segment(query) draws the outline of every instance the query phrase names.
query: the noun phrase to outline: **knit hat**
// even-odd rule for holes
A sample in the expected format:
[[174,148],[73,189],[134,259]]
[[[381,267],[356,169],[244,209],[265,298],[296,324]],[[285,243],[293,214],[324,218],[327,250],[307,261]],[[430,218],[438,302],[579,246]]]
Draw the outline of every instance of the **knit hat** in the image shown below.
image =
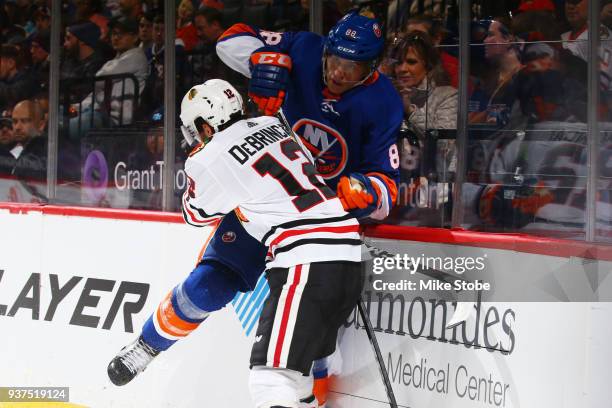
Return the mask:
[[99,27],[95,24],[91,22],[86,22],[81,24],[75,25],[68,27],[68,31],[78,39],[82,42],[91,47],[94,48],[97,46],[99,38],[101,33]]
[[48,31],[43,31],[34,35],[31,41],[32,43],[36,43],[48,53],[50,53],[50,35]]

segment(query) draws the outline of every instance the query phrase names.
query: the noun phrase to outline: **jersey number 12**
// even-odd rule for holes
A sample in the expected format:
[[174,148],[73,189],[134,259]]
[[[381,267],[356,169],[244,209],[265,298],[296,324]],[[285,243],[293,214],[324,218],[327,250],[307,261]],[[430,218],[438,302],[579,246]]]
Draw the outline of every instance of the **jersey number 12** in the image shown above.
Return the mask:
[[302,158],[302,171],[314,188],[310,189],[305,188],[294,176],[294,175],[269,153],[266,153],[253,164],[253,168],[263,177],[269,175],[279,182],[288,194],[296,197],[291,201],[300,213],[326,200],[335,196],[332,190],[318,178],[314,165],[305,158],[298,144],[294,140],[288,139],[283,141],[280,145],[282,153],[292,161]]

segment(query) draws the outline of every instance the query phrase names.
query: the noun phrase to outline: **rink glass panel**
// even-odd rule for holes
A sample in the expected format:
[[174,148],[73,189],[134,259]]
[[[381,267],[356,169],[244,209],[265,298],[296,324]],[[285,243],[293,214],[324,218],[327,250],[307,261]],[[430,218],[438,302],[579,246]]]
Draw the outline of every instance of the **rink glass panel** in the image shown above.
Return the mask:
[[[58,176],[56,203],[60,204],[118,208],[161,210],[161,194],[159,164],[163,157],[162,133],[164,92],[163,83],[163,55],[151,51],[154,43],[153,21],[159,12],[151,8],[143,15],[111,27],[109,23],[113,18],[126,17],[120,8],[110,5],[90,15],[82,6],[88,2],[72,0],[66,3],[61,21],[61,57],[59,101],[57,112],[59,117]],[[81,43],[89,44],[95,53],[86,63],[78,57]],[[98,26],[100,37],[95,41],[96,28],[92,28],[92,21]],[[122,53],[118,60],[113,61],[120,49]],[[98,58],[98,62],[90,62],[92,58]]]
[[[208,39],[192,49],[186,51],[184,57],[176,59],[176,73],[188,71],[189,79],[176,88],[177,138],[182,139],[179,128],[181,124],[178,116],[182,99],[191,86],[203,83],[207,80],[217,78],[223,79],[231,83],[242,96],[248,117],[257,115],[256,106],[248,100],[248,79],[225,65],[216,55],[215,43]],[[308,10],[302,6],[308,6],[308,2],[301,2],[297,1],[269,4],[263,1],[245,2],[238,0],[224,2],[224,7],[221,11],[223,25],[226,29],[237,23],[245,23],[271,31],[296,31],[301,30],[308,31],[309,23]],[[186,178],[184,172],[184,162],[187,156],[184,147],[180,148],[180,141],[177,142],[174,191],[172,205],[173,210],[180,211],[182,193],[186,187]]]
[[[454,1],[443,3],[420,4],[416,2],[401,5],[392,4],[388,10],[387,46],[381,69],[390,79],[402,98],[404,110],[404,120],[397,142],[399,157],[400,182],[398,186],[397,205],[386,222],[402,225],[436,227],[449,227],[451,223],[453,186],[455,181],[456,163],[455,145],[457,124],[459,58],[458,5]],[[417,53],[417,58],[426,65],[434,65],[425,69],[425,78],[416,84],[402,78],[410,71],[404,64],[408,53]],[[436,55],[429,58],[421,56],[415,48],[428,41],[432,44]],[[410,46],[403,46],[404,41],[409,41]]]
[[[0,60],[3,68],[0,72],[3,92],[0,98],[0,201],[32,203],[47,203],[47,144],[49,97],[49,64],[47,60],[50,50],[50,40],[48,35],[39,35],[35,34],[34,10],[27,19],[21,14],[17,4],[7,2],[3,7],[3,32],[0,36],[0,45],[3,51]],[[36,15],[47,24],[50,22],[50,9],[36,9]],[[24,27],[9,26],[21,22]],[[10,64],[10,72],[6,71]],[[19,145],[25,146],[23,150]]]
[[612,242],[612,199],[611,195],[612,187],[612,30],[612,4],[607,4],[601,8],[600,19],[599,76],[601,90],[599,103],[601,107],[599,111],[599,140],[596,140],[599,152],[597,169],[597,178],[595,198],[595,240],[602,242]]
[[561,34],[569,30],[568,22],[547,10],[526,10],[522,11],[483,2],[473,7],[470,44],[470,74],[468,86],[468,120],[467,163],[462,193],[464,217],[460,224],[467,229],[491,232],[518,232],[562,238],[584,239],[586,215],[585,209],[587,170],[587,55],[577,56],[589,44],[586,39],[561,40]]

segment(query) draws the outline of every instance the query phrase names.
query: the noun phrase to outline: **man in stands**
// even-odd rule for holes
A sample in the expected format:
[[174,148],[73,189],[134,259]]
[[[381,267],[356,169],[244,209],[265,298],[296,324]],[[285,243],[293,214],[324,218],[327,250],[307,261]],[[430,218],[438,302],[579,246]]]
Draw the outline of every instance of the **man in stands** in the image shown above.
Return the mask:
[[19,54],[19,50],[16,46],[4,44],[0,46],[0,111],[10,108],[20,101],[32,97],[38,91],[39,87],[31,76],[29,71],[25,70]]
[[[71,138],[81,136],[90,128],[92,121],[95,126],[99,126],[110,119],[112,125],[124,125],[131,124],[133,119],[134,101],[139,95],[135,95],[137,84],[139,92],[143,90],[147,72],[147,60],[143,50],[138,46],[138,21],[130,18],[120,17],[111,21],[110,25],[112,46],[116,53],[116,57],[105,63],[96,74],[97,77],[112,75],[130,74],[134,75],[137,83],[127,77],[113,80],[111,95],[106,95],[104,88],[104,81],[97,81],[93,99],[90,94],[84,98],[80,105],[76,107],[80,111],[80,116],[72,119],[70,132]],[[104,99],[110,97],[110,112],[102,111]]]
[[242,76],[226,66],[219,58],[215,50],[216,42],[225,30],[222,13],[218,10],[213,8],[202,8],[195,13],[194,22],[197,31],[199,42],[194,49],[194,53],[192,60],[194,79],[204,81],[210,78],[223,78],[234,84],[241,94],[246,95],[246,86],[241,86],[244,82]]
[[45,132],[46,123],[44,113],[40,104],[35,100],[23,100],[16,104],[12,112],[12,119],[14,138],[16,145],[16,162],[12,174],[17,177],[24,180],[35,180],[40,181],[46,179],[47,161],[47,140]]
[[64,92],[69,92],[71,96],[71,102],[77,102],[82,100],[87,94],[91,92],[92,84],[84,79],[89,78],[93,78],[103,65],[105,61],[97,46],[99,42],[100,32],[99,27],[91,21],[67,27],[63,46],[65,53],[65,58],[62,62],[60,72],[60,79],[75,79],[70,84],[69,88],[61,90]]
[[[146,52],[149,68],[144,90],[139,109],[141,117],[148,117],[152,112],[163,110],[164,90],[164,61],[165,39],[165,25],[163,15],[159,14],[153,18],[153,44]],[[186,58],[184,44],[181,39],[176,38],[174,47],[175,57],[175,74],[176,78],[175,82],[177,102],[190,86],[189,82],[191,78],[190,68]]]
[[50,48],[50,39],[49,32],[45,31],[41,31],[34,35],[31,42],[30,53],[31,53],[32,65],[30,68],[30,74],[37,82],[40,86],[40,92],[48,92],[49,72],[50,62],[49,58]]
[[0,176],[5,176],[10,175],[14,166],[16,157],[21,149],[16,147],[17,143],[14,138],[14,134],[12,126],[12,119],[8,111],[4,111],[0,117]]

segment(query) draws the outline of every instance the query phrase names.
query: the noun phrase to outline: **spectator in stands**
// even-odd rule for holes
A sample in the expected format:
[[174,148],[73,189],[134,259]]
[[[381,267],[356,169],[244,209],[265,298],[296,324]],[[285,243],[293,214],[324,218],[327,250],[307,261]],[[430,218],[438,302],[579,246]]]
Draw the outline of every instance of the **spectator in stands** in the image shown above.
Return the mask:
[[225,27],[223,23],[223,16],[221,12],[213,8],[202,8],[197,11],[194,18],[196,31],[199,41],[199,45],[205,44],[214,45],[221,34],[225,31]]
[[[568,50],[575,56],[586,62],[588,61],[589,52],[588,35],[588,0],[566,0],[565,5],[565,10],[566,18],[571,28],[571,30],[562,34],[561,37],[563,47]],[[600,99],[601,102],[600,107],[602,114],[607,116],[608,121],[612,114],[612,32],[606,25],[602,24],[599,29],[600,45],[599,51],[600,67],[600,73],[599,77],[601,90]],[[606,7],[608,2],[602,2],[601,6]]]
[[62,91],[71,93],[70,103],[74,103],[82,100],[87,94],[91,92],[92,87],[91,80],[86,80],[86,78],[93,78],[105,62],[104,58],[99,51],[97,46],[99,42],[100,30],[98,26],[91,22],[82,23],[70,26],[66,29],[64,44],[65,57],[62,62],[60,72],[60,79],[74,79],[70,84],[70,88]]
[[477,85],[470,99],[470,111],[469,118],[471,123],[487,123],[501,127],[506,125],[514,115],[518,99],[518,75],[523,68],[520,58],[518,40],[510,30],[510,22],[504,16],[491,20],[484,42],[485,46],[485,58],[489,62],[491,69],[488,73],[487,77],[482,79]]
[[197,30],[193,23],[194,11],[193,3],[189,0],[182,0],[178,6],[176,28],[176,38],[180,39],[183,41],[186,52],[192,50],[196,45],[198,41],[198,35]]
[[[163,15],[160,14],[154,17],[153,32],[153,44],[146,54],[149,64],[148,74],[139,111],[141,117],[147,117],[154,111],[163,107],[164,91],[164,53],[165,27]],[[186,92],[191,83],[190,67],[186,60],[185,51],[182,40],[177,38],[175,41],[175,80],[177,100]]]
[[4,4],[4,8],[9,19],[10,24],[19,26],[25,31],[26,37],[32,34],[35,29],[35,25],[29,20],[32,16],[32,4],[28,1],[6,1]]
[[12,119],[8,111],[4,111],[0,119],[0,177],[11,174],[15,164],[16,158],[21,149],[20,147],[16,147],[16,143],[12,126]]
[[[104,123],[110,118],[112,125],[127,125],[132,123],[135,101],[140,95],[135,95],[136,89],[132,80],[127,78],[113,80],[112,88],[109,96],[104,87],[104,81],[96,81],[96,86],[93,96],[88,95],[77,108],[79,108],[79,116],[71,120],[70,129],[71,138],[81,137],[93,122],[94,126],[99,126]],[[116,57],[105,63],[96,74],[97,77],[112,75],[131,74],[135,76],[140,94],[142,92],[147,74],[147,59],[142,49],[138,47],[138,20],[121,16],[110,21],[109,27],[111,31],[111,39],[113,48],[116,52]],[[109,100],[110,107],[107,112],[105,102]]]
[[580,43],[580,40],[586,41],[588,38],[587,24],[588,16],[588,0],[565,0],[565,12],[566,18],[571,28],[571,30],[562,34],[561,39],[566,42],[562,44],[564,48],[568,49],[575,55],[586,61],[588,58],[588,45]]
[[612,29],[612,0],[602,0],[601,3],[601,13],[600,17],[601,19],[601,23],[605,25],[608,29]]
[[199,41],[193,52],[192,60],[193,80],[194,83],[201,83],[212,78],[219,78],[227,80],[234,85],[241,94],[244,94],[246,84],[243,77],[235,71],[231,69],[220,60],[216,52],[215,47],[217,40],[226,29],[224,22],[222,13],[218,10],[213,8],[203,8],[196,12],[194,19]]
[[129,18],[138,20],[143,13],[143,6],[141,0],[119,0],[119,5],[122,16]]
[[76,11],[75,22],[78,23],[92,22],[98,26],[100,30],[100,39],[106,41],[108,38],[108,18],[103,13],[102,0],[75,0]]
[[[445,39],[445,34],[440,22],[425,16],[412,16],[407,20],[405,33],[416,31],[427,34],[431,39],[434,46],[439,47]],[[452,53],[444,49],[439,49],[439,53],[442,66],[450,78],[450,85],[456,88],[458,87],[459,65],[457,55],[456,57],[457,48],[454,48]]]
[[50,39],[48,31],[41,31],[34,36],[31,42],[30,52],[31,52],[32,65],[30,69],[32,78],[40,85],[40,90],[44,92],[48,92],[49,74],[49,67],[50,63],[49,59],[50,49]]
[[522,0],[513,18],[512,23],[513,31],[521,36],[525,40],[529,42],[538,41],[556,41],[560,40],[561,29],[555,5],[552,0]]
[[139,46],[147,53],[150,49],[153,44],[153,24],[154,16],[150,13],[145,13],[140,17],[139,24],[139,31],[138,35],[140,42]]
[[24,100],[17,103],[13,109],[12,114],[12,121],[15,141],[17,146],[21,148],[17,155],[15,165],[12,172],[13,175],[21,179],[28,180],[43,180],[46,178],[47,156],[47,144],[46,135],[44,131],[46,124],[44,118],[44,114],[39,103],[34,100]]
[[0,117],[0,145],[3,148],[12,148],[15,143],[13,136],[12,120],[11,116],[7,111],[3,111]]
[[582,80],[576,80],[573,76],[566,73],[558,57],[558,51],[549,44],[544,42],[535,42],[527,45],[522,54],[522,61],[525,65],[524,69],[518,75],[518,91],[522,114],[527,117],[530,123],[545,121],[555,121],[559,122],[569,121],[573,122],[586,120],[587,91]]
[[456,129],[457,105],[457,89],[449,85],[450,81],[442,66],[440,56],[431,39],[424,32],[412,31],[398,44],[395,57],[394,72],[395,79],[394,83],[403,100],[406,121],[423,132],[428,129]]
[[51,24],[51,14],[50,9],[46,6],[39,6],[33,14],[33,18],[36,28],[36,32],[40,33],[43,32],[49,32]]
[[0,110],[5,110],[15,105],[18,101],[32,97],[37,92],[38,87],[34,79],[30,76],[29,71],[25,70],[20,57],[20,52],[18,47],[11,45],[0,45]]

